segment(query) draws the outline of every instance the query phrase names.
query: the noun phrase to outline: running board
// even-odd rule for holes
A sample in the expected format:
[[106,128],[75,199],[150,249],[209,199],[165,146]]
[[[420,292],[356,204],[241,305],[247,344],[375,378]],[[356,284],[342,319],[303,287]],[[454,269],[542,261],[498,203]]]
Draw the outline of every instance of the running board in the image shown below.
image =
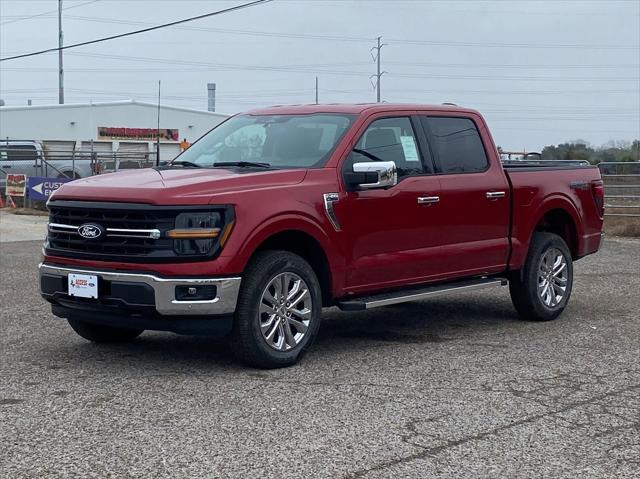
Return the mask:
[[377,307],[407,302],[429,298],[452,293],[471,291],[487,288],[505,286],[509,283],[505,278],[480,278],[478,279],[454,282],[420,288],[409,289],[357,298],[338,302],[338,307],[345,311],[358,311],[371,309]]

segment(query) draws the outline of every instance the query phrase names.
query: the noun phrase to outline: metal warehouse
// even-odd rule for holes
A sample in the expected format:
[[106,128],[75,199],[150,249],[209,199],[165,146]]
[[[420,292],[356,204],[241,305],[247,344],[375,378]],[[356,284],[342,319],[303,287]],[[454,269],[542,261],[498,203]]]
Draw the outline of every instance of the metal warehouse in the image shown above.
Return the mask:
[[81,104],[46,105],[0,107],[0,138],[4,141],[10,140],[35,141],[41,143],[45,153],[55,151],[58,155],[64,151],[70,154],[94,152],[104,155],[118,155],[155,156],[158,133],[160,137],[160,160],[170,160],[180,152],[180,142],[184,140],[191,143],[225,119],[227,115],[207,111],[168,106],[159,106],[149,103],[128,100],[121,101]]

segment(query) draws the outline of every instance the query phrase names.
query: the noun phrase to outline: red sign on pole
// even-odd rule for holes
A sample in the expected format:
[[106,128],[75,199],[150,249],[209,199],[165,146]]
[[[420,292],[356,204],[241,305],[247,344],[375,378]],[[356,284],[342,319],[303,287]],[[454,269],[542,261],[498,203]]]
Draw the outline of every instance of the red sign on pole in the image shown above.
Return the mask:
[[17,196],[24,197],[26,189],[26,174],[7,174],[6,179],[6,196]]

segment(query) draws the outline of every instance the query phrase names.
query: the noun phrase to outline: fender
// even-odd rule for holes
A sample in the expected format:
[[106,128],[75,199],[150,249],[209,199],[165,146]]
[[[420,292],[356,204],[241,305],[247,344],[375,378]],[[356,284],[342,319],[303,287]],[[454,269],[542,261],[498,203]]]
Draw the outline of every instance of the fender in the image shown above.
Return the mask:
[[286,231],[298,231],[306,234],[315,239],[324,251],[329,265],[334,294],[343,288],[344,277],[339,272],[344,270],[345,257],[336,243],[335,238],[329,237],[325,228],[313,217],[303,214],[289,212],[268,218],[249,234],[236,251],[233,260],[229,264],[230,270],[243,271],[251,257],[258,247],[271,236]]
[[514,212],[521,218],[519,222],[514,222],[517,228],[513,233],[512,242],[513,250],[510,267],[514,269],[520,268],[523,263],[525,258],[536,227],[548,212],[552,210],[559,209],[567,213],[572,219],[576,228],[577,239],[578,243],[576,246],[579,252],[581,239],[584,231],[584,226],[582,220],[574,202],[567,196],[561,193],[552,193],[542,199],[533,213]]

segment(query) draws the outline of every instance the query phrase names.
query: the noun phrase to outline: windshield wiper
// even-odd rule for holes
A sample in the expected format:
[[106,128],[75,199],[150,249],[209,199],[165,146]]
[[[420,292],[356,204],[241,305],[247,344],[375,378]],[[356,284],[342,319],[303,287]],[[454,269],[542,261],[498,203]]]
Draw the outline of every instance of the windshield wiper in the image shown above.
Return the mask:
[[374,161],[386,161],[381,158],[365,150],[354,148],[353,151],[366,157]]
[[231,166],[244,167],[250,167],[271,168],[271,163],[261,162],[239,161],[236,162],[219,162],[212,165],[214,167],[227,167]]
[[179,166],[195,168],[202,168],[202,166],[192,162],[184,160],[177,160],[172,162],[165,166],[174,166],[172,165]]

